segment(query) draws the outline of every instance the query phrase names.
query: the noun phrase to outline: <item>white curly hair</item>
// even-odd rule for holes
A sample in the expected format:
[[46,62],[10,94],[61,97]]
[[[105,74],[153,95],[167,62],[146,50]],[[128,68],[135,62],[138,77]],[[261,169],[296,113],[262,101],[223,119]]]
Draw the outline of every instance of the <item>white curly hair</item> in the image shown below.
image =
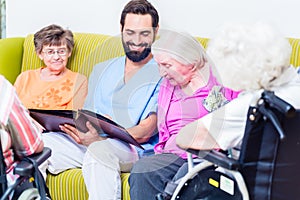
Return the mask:
[[292,49],[287,38],[284,37],[269,24],[262,22],[258,22],[251,24],[230,24],[224,25],[222,30],[216,37],[212,38],[208,44],[207,53],[215,64],[215,67],[223,85],[236,90],[249,90],[268,89],[271,82],[281,75],[285,68],[289,67],[291,53]]

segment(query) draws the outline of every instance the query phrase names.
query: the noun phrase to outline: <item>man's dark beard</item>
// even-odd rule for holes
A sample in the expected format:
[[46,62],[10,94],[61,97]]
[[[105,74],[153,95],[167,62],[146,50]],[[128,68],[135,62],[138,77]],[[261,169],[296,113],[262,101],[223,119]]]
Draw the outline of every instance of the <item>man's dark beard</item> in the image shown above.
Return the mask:
[[146,48],[141,52],[135,51],[131,51],[129,47],[129,46],[133,44],[130,42],[125,43],[123,40],[123,46],[125,53],[128,58],[129,59],[134,62],[139,62],[145,59],[151,52],[151,48],[147,43],[143,43],[137,46],[143,46]]

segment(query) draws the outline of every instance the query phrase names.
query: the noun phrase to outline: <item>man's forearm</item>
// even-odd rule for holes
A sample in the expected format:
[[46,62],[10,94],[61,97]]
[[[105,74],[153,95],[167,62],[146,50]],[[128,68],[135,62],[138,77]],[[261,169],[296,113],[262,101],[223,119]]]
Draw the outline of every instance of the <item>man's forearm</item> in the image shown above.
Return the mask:
[[150,114],[147,118],[141,121],[140,122],[139,124],[133,127],[127,129],[127,130],[139,143],[143,143],[148,141],[153,134],[157,128],[157,115],[155,114]]

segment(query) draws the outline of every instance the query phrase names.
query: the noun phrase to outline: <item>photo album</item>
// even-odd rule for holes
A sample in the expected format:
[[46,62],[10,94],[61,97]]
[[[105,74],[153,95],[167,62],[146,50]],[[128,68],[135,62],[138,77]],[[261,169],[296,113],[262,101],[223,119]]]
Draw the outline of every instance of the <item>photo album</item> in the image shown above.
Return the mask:
[[49,110],[33,109],[29,109],[30,115],[34,119],[44,128],[44,132],[61,132],[59,126],[64,124],[68,124],[74,126],[80,131],[86,133],[88,130],[86,126],[86,122],[89,121],[102,137],[103,136],[111,138],[116,138],[128,143],[132,144],[142,149],[144,148],[128,133],[126,129],[115,122],[104,116],[93,112],[88,110],[83,109],[74,111],[75,110]]

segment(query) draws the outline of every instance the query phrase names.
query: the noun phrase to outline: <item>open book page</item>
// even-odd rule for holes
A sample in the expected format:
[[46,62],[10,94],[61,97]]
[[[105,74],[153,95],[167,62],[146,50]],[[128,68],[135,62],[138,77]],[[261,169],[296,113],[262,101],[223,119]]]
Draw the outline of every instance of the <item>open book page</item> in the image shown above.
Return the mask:
[[127,131],[127,130],[115,122],[107,118],[102,115],[86,110],[80,110],[76,111],[70,110],[49,110],[29,109],[31,116],[39,123],[44,127],[46,132],[61,132],[59,125],[68,124],[76,127],[79,131],[83,132],[87,132],[88,130],[86,126],[86,122],[88,121],[91,123],[101,136],[106,135],[106,137],[117,138],[125,142],[130,143],[138,147],[144,149]]

